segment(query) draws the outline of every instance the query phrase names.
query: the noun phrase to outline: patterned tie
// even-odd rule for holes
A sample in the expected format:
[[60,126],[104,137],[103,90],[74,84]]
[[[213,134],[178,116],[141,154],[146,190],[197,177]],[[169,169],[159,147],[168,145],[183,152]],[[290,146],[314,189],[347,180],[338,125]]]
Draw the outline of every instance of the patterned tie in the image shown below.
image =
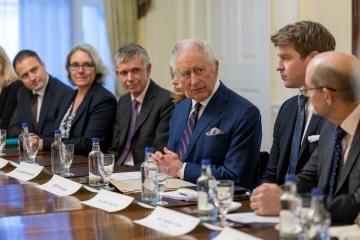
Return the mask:
[[179,148],[178,147],[178,152],[180,159],[187,153],[187,149],[189,148],[190,140],[194,129],[198,119],[200,109],[202,105],[200,105],[202,104],[197,102],[195,105],[193,110],[189,117],[183,133],[183,135],[181,139],[181,144]]
[[38,124],[37,117],[38,100],[38,94],[34,93],[32,97],[31,106],[32,118],[32,122],[34,129],[34,131],[37,127],[37,122]]
[[289,167],[288,174],[295,174],[296,167],[298,159],[298,156],[301,144],[302,135],[304,126],[305,116],[305,105],[308,98],[302,95],[298,95],[298,108],[296,120],[294,130],[292,141],[290,156]]
[[346,133],[339,125],[336,129],[335,138],[335,142],[333,151],[332,164],[332,172],[330,180],[329,189],[329,195],[333,195],[335,192],[336,188],[336,184],[339,166],[342,158],[342,139],[346,134]]
[[136,99],[135,98],[132,102],[131,117],[130,122],[127,139],[125,147],[121,155],[116,164],[117,166],[121,166],[126,158],[128,154],[130,149],[131,141],[134,131],[136,120],[138,115],[138,111],[137,107],[138,103]]

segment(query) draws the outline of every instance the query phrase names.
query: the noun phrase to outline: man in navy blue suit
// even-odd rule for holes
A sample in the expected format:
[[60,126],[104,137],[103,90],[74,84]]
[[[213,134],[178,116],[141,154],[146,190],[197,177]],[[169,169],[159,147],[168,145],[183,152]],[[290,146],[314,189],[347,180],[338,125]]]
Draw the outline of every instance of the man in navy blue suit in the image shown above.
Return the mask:
[[223,83],[218,80],[218,62],[207,42],[192,40],[183,40],[176,44],[172,52],[171,65],[185,89],[188,98],[177,105],[170,121],[168,146],[164,148],[163,154],[159,151],[154,154],[154,158],[160,166],[167,166],[171,176],[180,178],[194,183],[201,174],[201,159],[210,159],[213,176],[217,179],[232,179],[237,184],[249,188],[253,187],[261,140],[261,117],[258,109],[247,100],[226,87]]
[[[8,132],[10,137],[17,137],[21,132],[21,123],[25,122],[29,123],[29,131],[38,135],[42,138],[53,136],[54,126],[55,122],[59,115],[63,106],[66,94],[71,93],[72,89],[47,73],[45,65],[36,52],[29,50],[22,50],[14,57],[13,65],[16,72],[24,85],[24,86],[19,89],[17,96],[17,105],[9,126]],[[42,140],[40,143],[39,149],[43,148]]]

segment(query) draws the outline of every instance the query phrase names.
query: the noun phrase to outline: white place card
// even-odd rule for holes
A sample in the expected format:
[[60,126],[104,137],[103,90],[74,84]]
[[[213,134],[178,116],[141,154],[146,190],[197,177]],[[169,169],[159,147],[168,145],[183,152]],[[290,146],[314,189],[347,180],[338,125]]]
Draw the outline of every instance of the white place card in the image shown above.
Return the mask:
[[86,201],[82,201],[81,203],[92,207],[101,209],[108,212],[115,212],[120,211],[126,208],[133,202],[134,198],[132,197],[121,194],[108,191],[102,189],[99,192],[96,196]]
[[245,212],[243,213],[238,213],[228,214],[227,213],[226,218],[234,222],[245,224],[258,223],[265,223],[274,224],[279,223],[279,217],[260,216],[255,214],[254,212]]
[[80,190],[83,185],[74,181],[65,178],[57,175],[53,175],[53,177],[47,182],[45,184],[39,185],[37,187],[44,190],[54,194],[58,196],[66,196],[71,195],[75,193]]
[[230,239],[235,240],[262,240],[259,238],[255,237],[243,232],[233,229],[234,228],[225,227],[218,235],[214,240],[226,240]]
[[151,214],[144,218],[139,220],[133,221],[138,224],[155,230],[171,236],[180,236],[188,233],[192,231],[199,223],[200,219],[183,213],[157,206]]
[[20,180],[27,181],[28,181],[38,176],[44,168],[44,167],[37,165],[24,162],[21,162],[17,168],[12,171],[5,174],[6,175]]
[[0,158],[0,169],[5,167],[5,166],[10,162],[2,158]]

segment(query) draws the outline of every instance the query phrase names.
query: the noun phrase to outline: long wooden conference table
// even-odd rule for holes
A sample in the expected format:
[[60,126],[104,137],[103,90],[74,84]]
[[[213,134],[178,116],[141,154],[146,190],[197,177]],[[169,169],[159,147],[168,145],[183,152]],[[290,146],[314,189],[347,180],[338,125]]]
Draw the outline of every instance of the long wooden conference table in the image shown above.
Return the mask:
[[[94,197],[96,193],[82,192],[70,196],[60,197],[35,187],[42,181],[31,181],[25,182],[6,176],[0,172],[0,239],[59,239],[63,240],[72,239],[211,239],[217,236],[219,232],[210,230],[200,224],[188,234],[177,238],[172,237],[157,231],[144,227],[133,222],[135,220],[141,219],[149,215],[154,210],[141,207],[135,203],[120,212],[110,213],[79,203]],[[273,226],[259,224],[255,225],[234,224],[234,228],[263,239],[278,239],[278,234]],[[70,170],[76,175],[72,180],[84,183],[88,174],[87,158],[82,156],[76,156]],[[170,202],[169,208],[177,211],[196,216],[196,203],[180,201],[171,199],[165,199]],[[39,153],[35,161],[50,170],[50,153]],[[4,159],[18,161],[17,148],[10,148],[5,151],[7,155]],[[246,212],[250,211],[248,200],[241,200],[242,206],[237,212]],[[134,170],[130,168],[123,167],[114,169],[117,172]],[[134,194],[135,198],[139,199],[139,194]]]

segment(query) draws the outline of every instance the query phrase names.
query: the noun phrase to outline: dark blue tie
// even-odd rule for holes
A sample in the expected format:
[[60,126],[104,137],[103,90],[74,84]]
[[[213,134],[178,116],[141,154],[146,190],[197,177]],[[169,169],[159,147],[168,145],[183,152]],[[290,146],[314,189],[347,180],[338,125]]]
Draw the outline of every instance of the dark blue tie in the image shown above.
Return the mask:
[[308,98],[302,95],[298,95],[298,107],[296,120],[294,130],[292,141],[290,156],[289,167],[288,174],[295,174],[296,167],[298,160],[298,156],[301,144],[302,135],[304,126],[305,116],[305,106],[307,99]]
[[198,119],[200,109],[202,105],[200,103],[196,103],[193,110],[188,119],[183,134],[179,148],[178,149],[178,153],[181,160],[185,154],[186,154],[190,144],[190,140],[194,129]]
[[329,189],[329,195],[333,195],[335,193],[338,171],[341,159],[342,159],[342,139],[345,135],[346,133],[339,125],[336,129],[335,137],[335,141],[334,146],[332,160],[332,172],[330,180]]
[[131,115],[130,123],[129,126],[127,139],[125,147],[121,155],[116,164],[118,166],[122,165],[128,154],[130,150],[132,136],[133,136],[136,120],[138,115],[138,111],[137,107],[138,103],[136,99],[135,98],[132,102]]

